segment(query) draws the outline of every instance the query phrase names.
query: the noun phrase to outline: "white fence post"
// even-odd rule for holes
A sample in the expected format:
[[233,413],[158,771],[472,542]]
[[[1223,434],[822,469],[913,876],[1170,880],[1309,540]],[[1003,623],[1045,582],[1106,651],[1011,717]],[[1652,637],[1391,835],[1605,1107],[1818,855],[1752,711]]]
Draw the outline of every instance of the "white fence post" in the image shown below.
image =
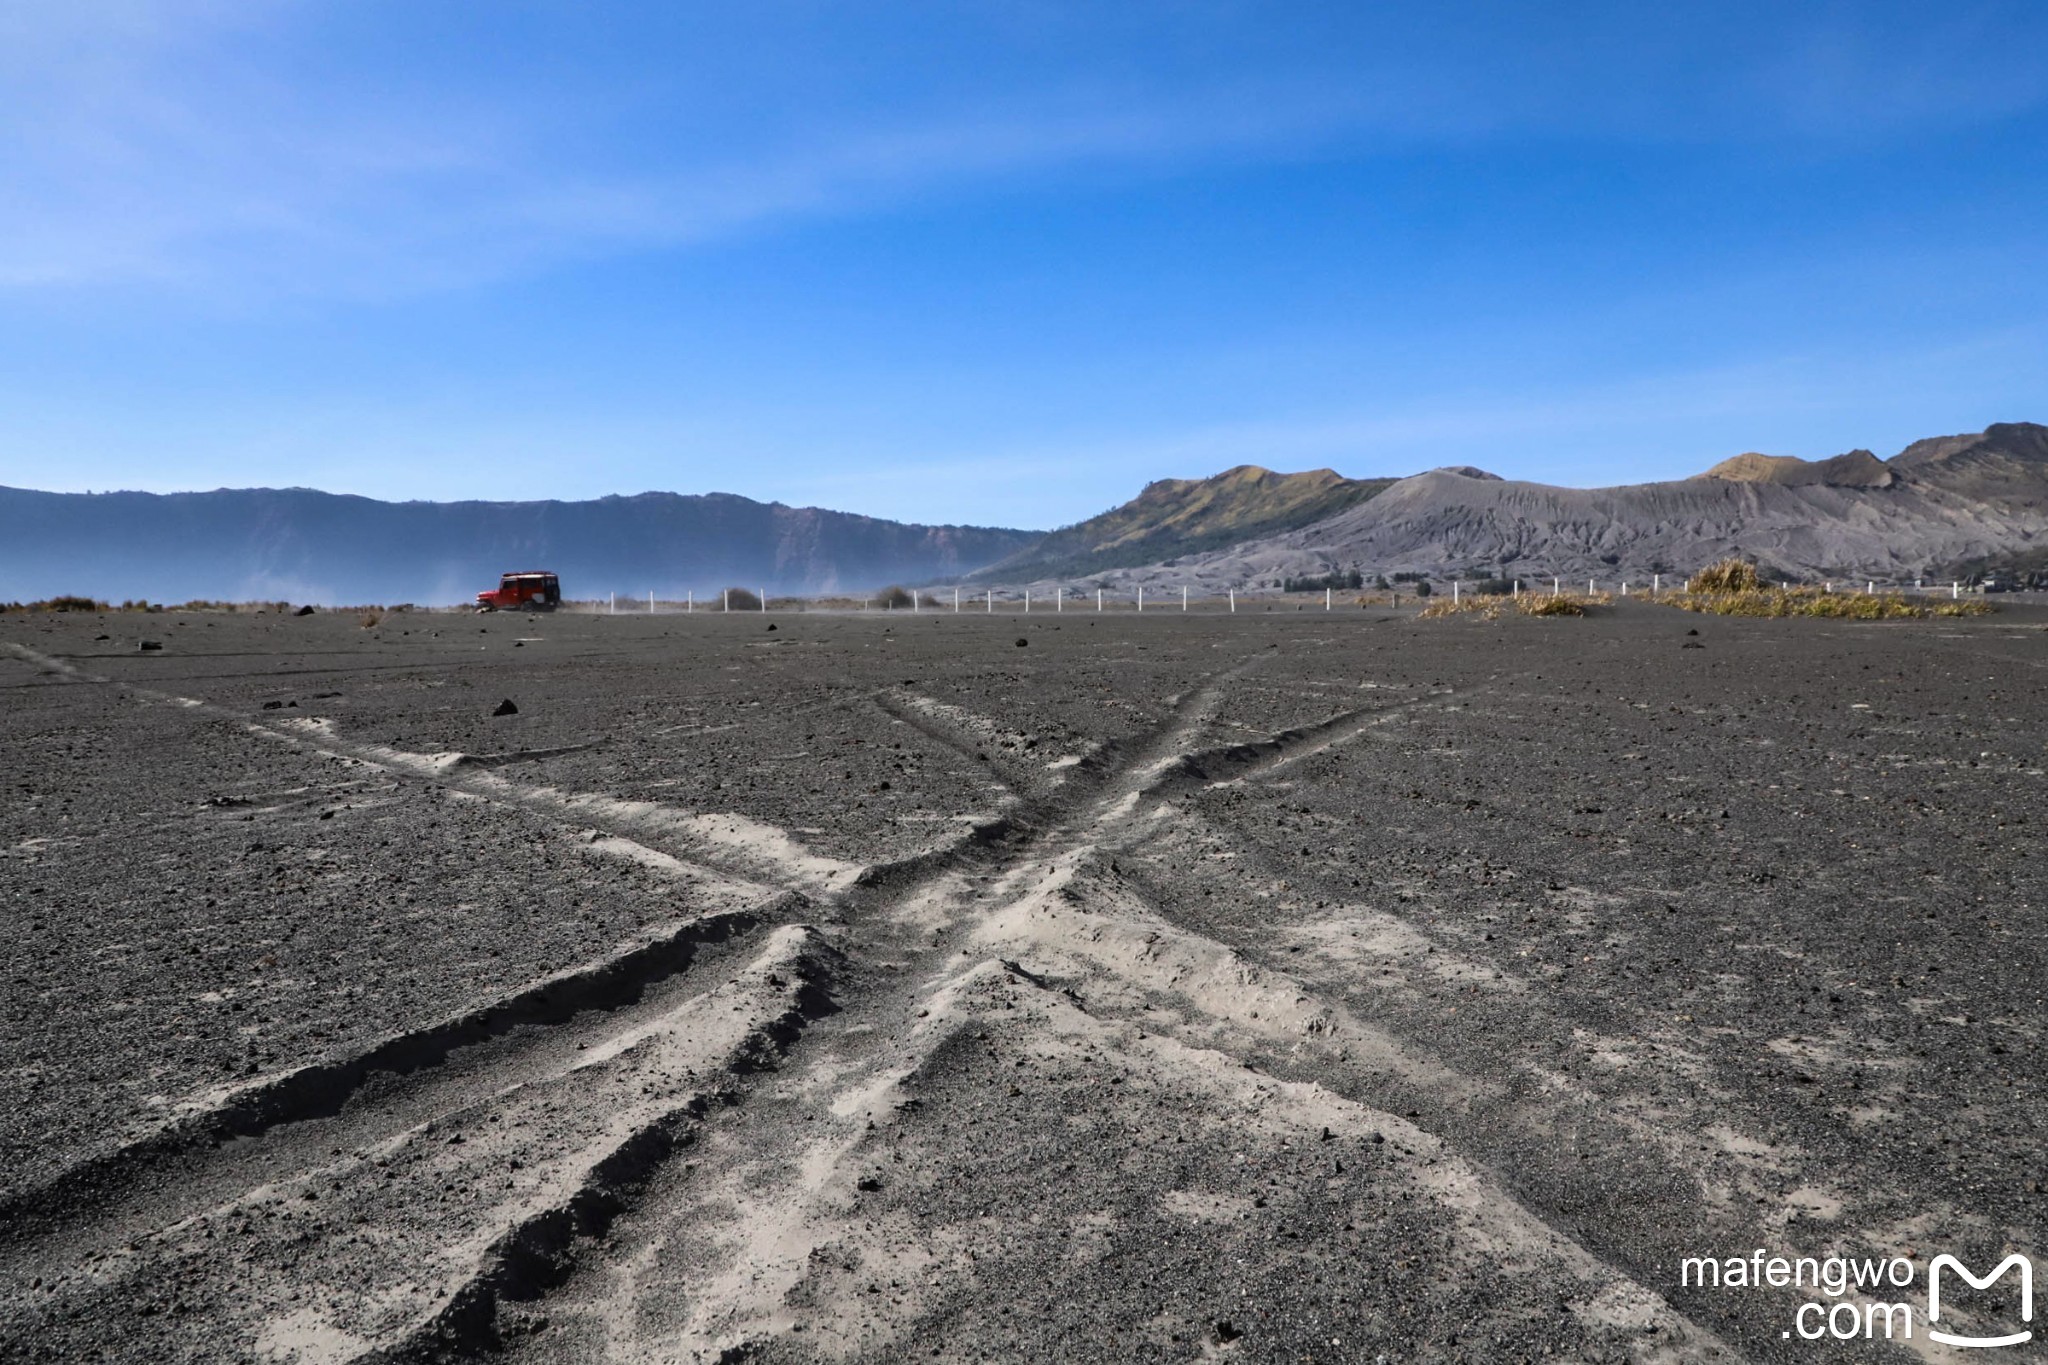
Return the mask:
[[651,616],[655,610],[655,595],[652,589],[648,593],[649,611]]
[[1140,613],[1142,613],[1144,598],[1144,590],[1141,584],[1137,589],[1136,609]]
[[722,590],[721,606],[724,613],[730,613],[730,589]]
[[1184,583],[1183,588],[1183,600],[1182,607],[1184,612],[1188,610],[1188,588]]
[[1325,607],[1327,612],[1332,609],[1333,589],[1326,585],[1326,594]]
[[993,593],[992,588],[987,591],[986,599],[985,614],[992,614],[993,606]]
[[694,608],[694,589],[686,590],[686,614],[693,614]]
[[609,614],[616,614],[616,592],[614,591],[610,594],[609,609]]
[[1657,574],[1653,574],[1653,595],[1661,590],[1661,576]]
[[1454,605],[1458,603],[1460,596],[1460,584],[1458,579],[1453,579],[1453,597]]
[[1056,587],[1056,614],[1063,613],[1063,587]]
[[956,614],[960,611],[960,594],[959,587],[956,585],[953,591],[953,609]]
[[1235,592],[1233,587],[1229,591],[1229,610],[1233,615],[1235,612]]
[[1102,612],[1104,608],[1103,603],[1103,590],[1098,587],[1097,594],[1098,613]]

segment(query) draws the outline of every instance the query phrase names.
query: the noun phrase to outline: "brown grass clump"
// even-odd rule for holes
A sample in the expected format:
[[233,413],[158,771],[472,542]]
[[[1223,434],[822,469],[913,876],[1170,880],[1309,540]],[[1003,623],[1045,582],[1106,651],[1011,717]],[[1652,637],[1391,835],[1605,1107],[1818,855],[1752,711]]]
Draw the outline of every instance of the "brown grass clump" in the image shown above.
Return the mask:
[[1751,591],[1666,593],[1652,600],[1684,610],[1717,615],[1774,618],[1798,617],[1861,620],[1907,619],[1978,616],[1996,609],[1979,598],[1948,600],[1912,597],[1898,592],[1878,593],[1828,592],[1818,588],[1796,588],[1759,588]]
[[1947,600],[1911,597],[1899,592],[1876,593],[1832,592],[1819,587],[1769,587],[1750,563],[1729,557],[1693,576],[1684,591],[1658,595],[1651,600],[1690,611],[1729,616],[1762,617],[1799,617],[1863,620],[1974,616],[1994,610],[1980,599]]
[[1763,583],[1754,564],[1730,557],[1718,562],[1696,574],[1691,581],[1689,589],[1692,593],[1716,595],[1759,592],[1763,589]]
[[380,611],[371,610],[363,612],[359,618],[359,624],[361,628],[368,629],[377,626],[383,617]]
[[1438,595],[1418,615],[1418,619],[1443,619],[1455,616],[1478,616],[1491,621],[1505,615],[1541,617],[1578,617],[1588,615],[1588,609],[1609,604],[1613,599],[1609,593],[1544,593],[1531,591],[1507,595],[1463,595],[1456,602]]

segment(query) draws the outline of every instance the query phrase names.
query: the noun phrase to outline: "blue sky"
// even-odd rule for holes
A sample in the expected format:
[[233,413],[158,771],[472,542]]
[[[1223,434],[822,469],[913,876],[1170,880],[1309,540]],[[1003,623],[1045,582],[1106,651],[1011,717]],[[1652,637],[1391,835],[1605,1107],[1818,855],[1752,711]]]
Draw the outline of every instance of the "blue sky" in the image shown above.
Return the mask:
[[1682,476],[1746,448],[1816,457],[2048,413],[2048,10],[2037,3],[1675,4],[1063,3],[427,3],[68,2],[0,11],[0,485],[66,489],[304,485],[385,497],[583,497],[648,489],[719,490],[908,519],[1051,527],[1119,503],[1150,478],[1204,475],[1241,462],[1379,476],[1467,462],[1510,476],[1586,485]]

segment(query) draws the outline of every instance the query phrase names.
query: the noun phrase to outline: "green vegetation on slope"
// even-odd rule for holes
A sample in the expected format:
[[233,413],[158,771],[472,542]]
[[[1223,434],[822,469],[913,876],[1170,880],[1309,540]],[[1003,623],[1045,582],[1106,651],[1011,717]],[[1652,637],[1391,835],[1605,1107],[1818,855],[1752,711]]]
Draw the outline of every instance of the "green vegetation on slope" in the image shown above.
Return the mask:
[[1246,464],[1202,480],[1162,480],[1151,483],[1132,501],[1075,525],[1054,531],[1027,549],[975,574],[975,578],[1003,580],[1081,576],[1109,569],[1152,564],[1306,526],[1378,494],[1393,483],[1393,479],[1351,480],[1326,469],[1288,475]]

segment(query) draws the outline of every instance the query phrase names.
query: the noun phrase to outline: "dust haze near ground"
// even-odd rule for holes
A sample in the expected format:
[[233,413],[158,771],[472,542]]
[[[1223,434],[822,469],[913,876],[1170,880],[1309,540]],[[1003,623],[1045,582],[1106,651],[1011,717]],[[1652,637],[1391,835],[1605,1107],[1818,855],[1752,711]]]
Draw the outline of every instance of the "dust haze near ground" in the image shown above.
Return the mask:
[[60,1361],[1374,1361],[1914,1359],[1906,1348],[1789,1341],[1794,1291],[1682,1289],[1679,1257],[2043,1251],[2043,689],[2048,612],[1895,624],[1721,620],[1634,604],[1582,620],[1417,621],[1390,611],[983,615],[500,617],[0,617],[5,1076],[0,1155],[0,1358]]

